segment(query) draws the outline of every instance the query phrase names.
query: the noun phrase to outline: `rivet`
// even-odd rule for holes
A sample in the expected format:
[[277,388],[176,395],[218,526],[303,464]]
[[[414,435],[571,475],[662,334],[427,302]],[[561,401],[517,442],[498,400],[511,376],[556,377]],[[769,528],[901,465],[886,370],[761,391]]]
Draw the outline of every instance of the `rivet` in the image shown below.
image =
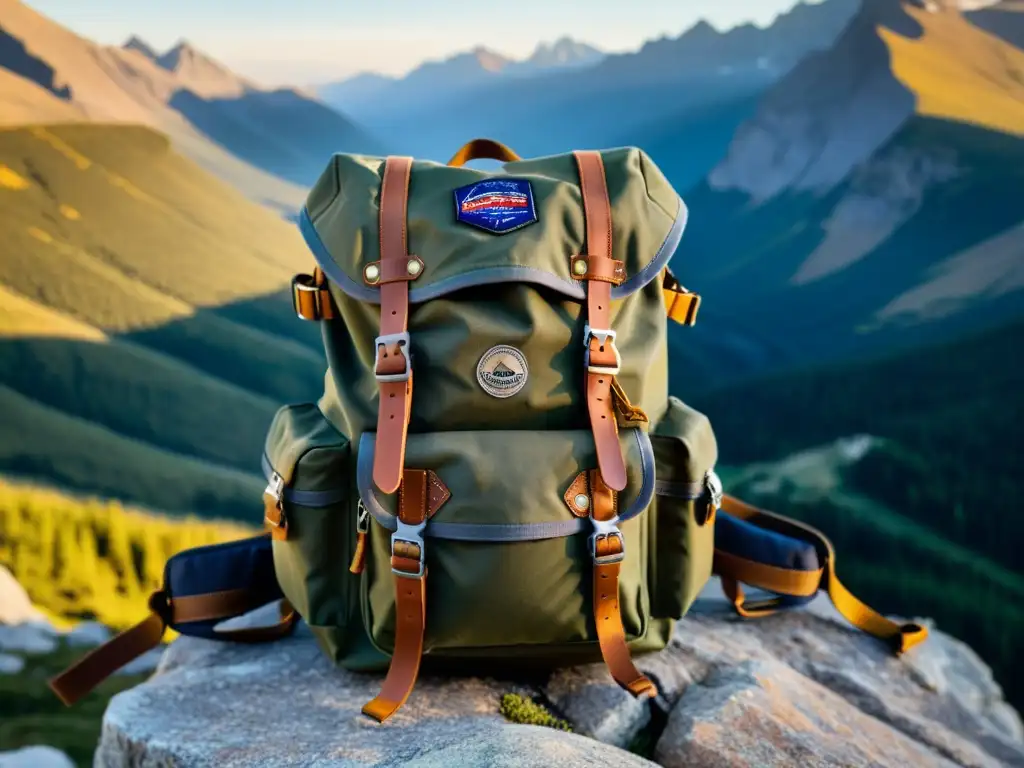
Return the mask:
[[380,269],[378,265],[374,264],[369,264],[364,269],[364,277],[367,282],[371,283],[375,283],[379,280],[380,274]]
[[407,273],[412,276],[416,276],[420,273],[422,269],[422,265],[418,260],[414,259],[410,259],[407,263]]
[[587,271],[587,262],[583,259],[576,259],[573,264],[573,273],[577,275],[585,275]]
[[574,503],[577,509],[581,510],[586,510],[589,506],[589,497],[585,494],[577,494],[574,499]]

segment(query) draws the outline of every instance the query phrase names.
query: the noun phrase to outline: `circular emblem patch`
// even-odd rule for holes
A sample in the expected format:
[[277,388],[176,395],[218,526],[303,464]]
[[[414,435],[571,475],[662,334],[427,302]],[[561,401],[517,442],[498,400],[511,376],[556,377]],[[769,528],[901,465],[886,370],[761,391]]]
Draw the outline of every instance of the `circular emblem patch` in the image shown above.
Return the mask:
[[528,377],[528,367],[524,355],[516,348],[506,345],[498,345],[488,350],[479,361],[477,368],[477,379],[482,389],[493,397],[506,398],[516,394],[524,387]]

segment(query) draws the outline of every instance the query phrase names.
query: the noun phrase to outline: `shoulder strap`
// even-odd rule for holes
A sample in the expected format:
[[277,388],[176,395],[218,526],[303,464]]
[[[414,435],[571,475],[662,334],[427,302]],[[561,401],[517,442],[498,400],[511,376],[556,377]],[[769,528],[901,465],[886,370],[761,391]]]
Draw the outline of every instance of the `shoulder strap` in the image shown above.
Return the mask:
[[[67,705],[72,705],[126,664],[160,644],[167,629],[171,628],[183,635],[239,642],[261,642],[281,638],[293,630],[298,616],[284,598],[275,578],[270,535],[266,534],[254,538],[182,551],[169,559],[165,568],[163,587],[150,596],[148,603],[150,613],[145,619],[93,650],[67,669],[49,681],[50,688]],[[216,624],[241,615],[276,600],[281,601],[281,619],[277,624],[264,627],[217,632]]]
[[[855,627],[888,643],[898,654],[924,641],[928,634],[927,628],[915,623],[899,624],[881,615],[859,600],[840,583],[835,572],[835,551],[831,542],[823,533],[801,522],[760,509],[729,495],[724,494],[715,532],[714,572],[720,576],[724,590],[738,614],[748,617],[761,617],[808,602],[821,590],[825,590],[838,612]],[[773,593],[775,597],[755,602],[746,600],[741,584],[745,584]]]

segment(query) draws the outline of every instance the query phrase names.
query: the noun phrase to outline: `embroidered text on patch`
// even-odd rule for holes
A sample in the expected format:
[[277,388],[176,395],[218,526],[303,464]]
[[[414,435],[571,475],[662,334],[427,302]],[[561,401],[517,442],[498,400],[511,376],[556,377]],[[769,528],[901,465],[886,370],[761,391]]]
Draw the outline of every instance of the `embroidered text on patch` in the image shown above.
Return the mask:
[[489,179],[458,188],[454,191],[457,221],[497,234],[502,234],[524,227],[537,221],[537,217],[531,185],[526,179]]

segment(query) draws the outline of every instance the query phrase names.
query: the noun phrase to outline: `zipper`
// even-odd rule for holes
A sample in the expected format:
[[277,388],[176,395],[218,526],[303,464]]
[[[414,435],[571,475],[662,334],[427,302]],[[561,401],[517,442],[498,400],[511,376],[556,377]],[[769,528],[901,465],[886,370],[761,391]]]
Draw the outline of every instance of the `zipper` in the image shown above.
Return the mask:
[[369,520],[370,514],[360,498],[357,505],[356,526],[356,544],[349,570],[352,574],[361,574],[365,568],[366,546],[366,540],[369,527]]
[[283,506],[284,480],[276,471],[272,471],[268,484],[264,492],[264,523],[270,527],[272,539],[282,541],[287,539],[288,527],[287,519]]

